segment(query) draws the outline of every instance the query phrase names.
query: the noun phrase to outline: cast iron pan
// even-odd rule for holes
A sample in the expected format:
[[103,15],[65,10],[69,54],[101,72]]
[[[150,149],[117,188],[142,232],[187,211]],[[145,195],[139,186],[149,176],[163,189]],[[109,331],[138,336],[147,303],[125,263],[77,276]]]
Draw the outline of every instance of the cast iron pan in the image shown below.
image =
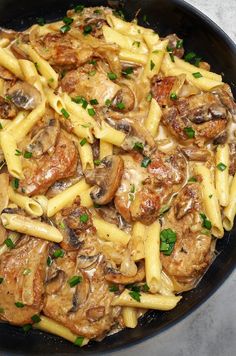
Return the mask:
[[[0,26],[19,30],[24,29],[35,22],[36,17],[45,17],[48,21],[60,19],[64,16],[66,10],[79,2],[87,6],[104,5],[109,4],[123,7],[127,19],[131,20],[138,9],[142,9],[139,16],[141,25],[145,25],[141,19],[146,15],[150,26],[162,36],[172,33],[176,33],[184,39],[186,51],[193,51],[212,65],[212,70],[223,74],[224,81],[230,84],[236,98],[236,47],[223,31],[219,28],[208,18],[191,6],[180,0],[139,0],[115,1],[96,1],[90,0],[84,1],[56,0],[0,0]],[[58,354],[94,354],[103,353],[135,343],[156,334],[175,323],[192,311],[204,301],[219,287],[232,271],[236,264],[236,225],[231,232],[225,234],[224,238],[217,243],[217,257],[196,289],[185,293],[183,298],[176,308],[168,312],[151,311],[142,318],[137,328],[125,330],[117,334],[106,338],[100,343],[94,342],[82,349],[75,346],[54,336],[36,331],[32,331],[25,335],[19,328],[0,323],[0,355],[28,354],[33,355],[39,354],[43,355]]]

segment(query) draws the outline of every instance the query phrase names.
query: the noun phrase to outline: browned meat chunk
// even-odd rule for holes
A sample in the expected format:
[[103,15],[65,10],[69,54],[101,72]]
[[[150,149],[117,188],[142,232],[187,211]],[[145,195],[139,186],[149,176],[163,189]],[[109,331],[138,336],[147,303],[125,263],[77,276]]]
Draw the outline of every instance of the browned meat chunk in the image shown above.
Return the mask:
[[11,120],[15,117],[17,113],[17,109],[16,108],[10,101],[10,100],[5,99],[2,97],[0,97],[0,118],[4,119],[8,119]]
[[172,76],[171,76],[160,78],[158,76],[154,76],[152,80],[151,87],[152,95],[160,105],[167,105],[170,101],[170,95],[176,79],[176,77]]
[[76,169],[78,156],[76,148],[73,142],[67,138],[62,131],[59,135],[55,148],[55,150],[52,155],[47,154],[47,153],[38,159],[31,158],[27,160],[27,164],[24,168],[25,179],[20,182],[19,189],[24,192],[28,195],[32,195],[41,194],[45,193],[50,186],[58,180],[70,177],[75,173]]
[[169,276],[175,281],[180,284],[179,288],[186,289],[193,287],[196,282],[202,275],[210,263],[213,257],[211,247],[212,242],[210,234],[203,229],[201,219],[199,214],[203,212],[201,197],[198,184],[189,184],[185,186],[176,199],[172,208],[165,216],[164,224],[161,229],[165,229],[170,228],[177,233],[177,239],[172,253],[169,257],[161,253],[162,266]]
[[[20,239],[15,248],[1,255],[0,262],[0,275],[3,279],[3,281],[0,285],[0,307],[4,310],[0,314],[0,319],[15,324],[20,325],[32,322],[31,317],[35,314],[40,313],[43,305],[44,284],[45,278],[47,253],[48,251],[48,242],[31,237],[24,237]],[[15,303],[23,303],[21,305],[17,307]]]

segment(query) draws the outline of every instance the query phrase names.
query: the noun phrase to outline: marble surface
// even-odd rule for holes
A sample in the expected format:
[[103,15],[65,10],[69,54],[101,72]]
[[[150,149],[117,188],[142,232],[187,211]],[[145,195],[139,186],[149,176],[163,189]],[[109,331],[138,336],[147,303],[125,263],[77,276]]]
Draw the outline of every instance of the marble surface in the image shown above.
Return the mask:
[[[129,356],[133,353],[136,356],[190,356],[231,356],[236,355],[236,269],[213,296],[188,317],[171,328],[164,332],[148,340],[124,350],[113,352],[112,356]],[[188,0],[189,3],[196,7],[207,15],[215,22],[236,42],[236,0]]]

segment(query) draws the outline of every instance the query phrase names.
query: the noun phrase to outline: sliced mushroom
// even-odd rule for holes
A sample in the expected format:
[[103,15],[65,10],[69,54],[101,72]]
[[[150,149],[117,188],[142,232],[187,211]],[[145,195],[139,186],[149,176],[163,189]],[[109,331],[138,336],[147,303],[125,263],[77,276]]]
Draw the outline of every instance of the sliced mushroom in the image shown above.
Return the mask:
[[[135,97],[133,93],[129,87],[125,85],[121,85],[122,88],[118,91],[112,102],[111,108],[116,111],[123,112],[121,113],[126,113],[132,110],[133,110],[135,103]],[[122,103],[124,107],[121,108],[120,106]]]
[[67,312],[71,313],[75,313],[81,305],[83,305],[86,301],[88,297],[90,290],[90,283],[88,278],[87,278],[84,273],[82,279],[81,283],[77,284],[72,300],[72,308]]
[[93,170],[88,170],[84,172],[86,181],[90,184],[95,184],[95,186],[92,190],[90,194],[92,199],[95,203],[100,205],[104,205],[110,202],[113,198],[120,184],[124,169],[124,164],[123,160],[120,156],[116,155],[111,155],[104,158],[101,162],[99,166]]
[[86,312],[86,316],[89,321],[94,322],[99,320],[104,316],[105,312],[105,307],[103,306],[97,306],[99,307],[94,307],[87,310]]
[[42,99],[41,96],[40,92],[33,86],[26,82],[23,82],[19,81],[9,89],[8,94],[11,98],[11,101],[19,108],[27,110],[31,110],[35,108],[40,104]]
[[46,286],[46,293],[51,295],[57,293],[61,288],[64,282],[65,282],[66,276],[65,272],[61,270],[57,270],[55,274],[47,281]]
[[208,160],[210,153],[207,149],[203,148],[200,148],[193,146],[189,147],[182,147],[181,150],[188,159],[188,160],[193,161],[200,161],[205,162]]
[[145,276],[145,272],[144,263],[142,262],[140,262],[138,268],[137,274],[136,275],[131,277],[127,276],[125,276],[118,270],[114,268],[110,267],[106,268],[105,273],[105,279],[109,282],[119,284],[128,284],[135,283],[143,281],[143,280]]
[[58,120],[54,119],[50,119],[48,123],[48,126],[45,127],[40,130],[33,138],[29,144],[27,148],[28,151],[31,152],[33,157],[37,158],[41,157],[44,153],[51,151],[54,149],[60,130],[60,126]]
[[93,267],[98,261],[100,254],[96,254],[98,255],[91,256],[83,255],[79,255],[77,258],[77,265],[79,269],[89,269]]
[[213,143],[214,145],[225,144],[227,140],[228,136],[228,132],[226,130],[224,131],[217,136],[213,141]]
[[60,245],[61,245],[62,248],[67,251],[72,251],[80,249],[83,243],[77,233],[72,229],[67,226],[65,222],[62,223],[65,225],[65,228],[61,231],[63,235],[63,240]]
[[169,48],[171,49],[174,55],[180,58],[182,58],[184,54],[184,50],[183,46],[178,45],[179,42],[180,44],[181,39],[175,34],[171,34],[167,36],[164,38],[169,40],[168,47]]
[[17,112],[16,108],[9,100],[5,99],[2,97],[0,97],[0,117],[3,119],[12,119],[16,116]]

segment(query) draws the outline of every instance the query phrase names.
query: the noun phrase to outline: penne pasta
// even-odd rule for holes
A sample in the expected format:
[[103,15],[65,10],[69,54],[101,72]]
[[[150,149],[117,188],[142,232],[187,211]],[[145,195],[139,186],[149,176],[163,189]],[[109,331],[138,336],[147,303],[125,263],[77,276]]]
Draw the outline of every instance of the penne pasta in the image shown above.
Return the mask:
[[117,31],[124,34],[128,34],[131,36],[140,36],[146,34],[144,33],[154,32],[150,29],[148,29],[131,22],[127,22],[113,15],[109,14],[106,18],[109,25],[115,29]]
[[150,309],[161,310],[165,311],[173,309],[182,298],[181,296],[167,296],[155,295],[144,293],[140,293],[140,302],[132,298],[129,291],[127,289],[122,292],[123,293],[116,298],[115,297],[112,303],[113,306],[118,306],[116,305],[122,306],[138,308],[145,308]]
[[21,157],[18,155],[16,155],[17,151],[17,146],[15,138],[10,133],[6,132],[1,132],[0,137],[1,147],[4,154],[9,173],[14,177],[18,179],[22,179],[25,177],[24,176],[22,168]]
[[232,181],[230,188],[229,197],[229,204],[224,208],[223,215],[223,225],[226,230],[229,231],[233,228],[234,220],[236,213],[236,174],[235,174]]
[[102,121],[101,128],[95,130],[95,137],[116,146],[121,146],[124,140],[126,135],[124,133],[113,128],[107,124],[103,122]]
[[23,80],[24,79],[23,74],[21,70],[20,66],[17,59],[7,51],[7,49],[0,47],[0,65],[7,69],[11,72],[18,78]]
[[0,41],[0,47],[3,48],[7,47],[9,45],[10,41],[8,38],[1,38]]
[[113,242],[121,243],[123,245],[127,245],[131,237],[129,234],[121,230],[114,224],[109,223],[99,218],[93,217],[93,223],[97,231],[98,236],[102,239],[107,240]]
[[94,168],[93,153],[92,148],[90,144],[86,142],[84,144],[84,139],[83,139],[77,143],[77,145],[81,162],[83,171],[87,170],[88,169],[92,169]]
[[83,191],[79,194],[80,198],[81,205],[88,208],[92,207],[94,204],[92,200],[90,195],[91,191],[94,188],[92,187]]
[[228,143],[223,145],[218,145],[216,150],[215,165],[216,163],[215,176],[215,180],[216,190],[219,202],[221,206],[225,207],[228,205],[229,201],[229,156],[230,156]]
[[1,220],[4,227],[10,230],[14,231],[31,236],[41,238],[50,241],[59,243],[63,240],[63,236],[61,235],[60,231],[53,226],[47,224],[21,215],[4,213],[1,216]]
[[126,327],[131,328],[135,328],[137,325],[138,324],[137,313],[136,309],[131,307],[123,307],[122,310],[122,314],[124,323]]
[[55,95],[53,91],[53,90],[48,89],[46,93],[46,97],[49,104],[59,115],[63,115],[62,113],[62,109],[65,108],[65,105],[62,98],[58,95]]
[[43,210],[39,203],[33,199],[15,192],[11,186],[9,186],[8,191],[9,198],[11,202],[15,203],[18,206],[23,209],[28,213],[33,216],[38,217],[43,215]]
[[104,157],[114,154],[113,153],[113,145],[110,143],[106,142],[102,140],[100,140],[99,153],[99,157],[101,161]]
[[133,226],[131,238],[129,245],[129,248],[131,252],[131,256],[133,260],[134,261],[138,261],[145,258],[145,254],[144,243],[146,236],[146,226],[139,222],[135,222],[134,226]]
[[158,129],[162,114],[162,111],[159,105],[155,99],[153,98],[152,98],[148,115],[144,122],[144,125],[154,138],[157,134]]
[[125,49],[121,49],[119,53],[119,56],[122,61],[125,61],[138,64],[144,65],[146,64],[148,60],[148,56],[145,54],[137,54],[133,52],[129,51]]

